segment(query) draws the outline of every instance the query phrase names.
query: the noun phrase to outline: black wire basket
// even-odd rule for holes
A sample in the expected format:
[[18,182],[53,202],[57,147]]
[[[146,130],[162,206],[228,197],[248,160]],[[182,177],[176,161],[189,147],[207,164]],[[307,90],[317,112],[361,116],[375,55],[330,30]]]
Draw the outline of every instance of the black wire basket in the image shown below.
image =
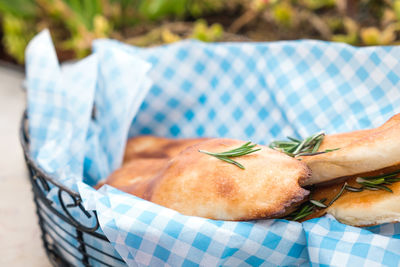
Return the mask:
[[[29,151],[28,117],[26,111],[22,119],[20,129],[20,139],[29,173],[29,177],[34,195],[34,201],[41,231],[41,236],[45,250],[51,262],[55,266],[125,266],[126,264],[116,252],[106,237],[99,228],[99,223],[97,215],[95,211],[87,211],[83,206],[80,194],[60,184],[55,177],[45,173],[35,162],[32,158]],[[74,216],[78,212],[83,214],[86,219],[82,221],[82,216]],[[50,190],[53,195],[50,199],[49,195]]]

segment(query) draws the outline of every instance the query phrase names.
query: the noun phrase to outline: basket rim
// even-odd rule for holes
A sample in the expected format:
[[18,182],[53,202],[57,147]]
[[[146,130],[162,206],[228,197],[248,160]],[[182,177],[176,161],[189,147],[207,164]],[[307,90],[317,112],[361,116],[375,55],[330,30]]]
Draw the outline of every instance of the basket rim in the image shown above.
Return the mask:
[[[77,192],[58,182],[56,176],[49,174],[38,165],[30,154],[29,148],[28,119],[27,111],[25,110],[22,117],[20,127],[20,140],[25,156],[25,163],[27,164],[29,172],[29,176],[34,194],[34,199],[39,198],[47,208],[48,208],[60,218],[78,230],[101,239],[109,241],[108,240],[104,233],[100,233],[96,232],[100,225],[96,210],[87,210],[83,207],[81,195]],[[95,224],[91,226],[88,226],[82,223],[68,211],[73,207],[77,207],[90,219],[94,215]],[[49,192],[51,188],[49,185],[50,184],[59,190],[57,196],[60,201],[60,207],[65,213],[63,213],[58,210],[52,205],[53,201],[47,198],[45,191]],[[64,202],[63,193],[66,193],[71,198],[73,202],[69,204]],[[39,180],[42,186],[40,188],[38,180]]]
[[28,117],[27,110],[25,109],[22,116],[20,124],[19,135],[20,143],[23,149],[23,152],[25,157],[26,163],[34,168],[40,176],[54,185],[60,188],[64,191],[77,198],[82,199],[79,193],[69,188],[57,181],[57,178],[43,170],[35,161],[30,153],[29,148],[29,144],[28,121]]

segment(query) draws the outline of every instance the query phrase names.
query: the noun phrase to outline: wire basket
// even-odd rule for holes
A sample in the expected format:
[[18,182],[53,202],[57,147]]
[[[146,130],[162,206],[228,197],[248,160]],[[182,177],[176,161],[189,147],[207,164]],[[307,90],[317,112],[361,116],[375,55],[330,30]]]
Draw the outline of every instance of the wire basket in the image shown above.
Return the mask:
[[[45,250],[51,262],[55,266],[125,266],[126,264],[116,252],[106,237],[99,228],[99,223],[97,215],[95,211],[88,211],[83,207],[81,198],[79,194],[57,182],[57,179],[46,173],[34,162],[29,152],[29,135],[27,129],[28,122],[27,113],[24,112],[20,128],[20,140],[24,153],[25,160],[29,171],[29,177],[34,195],[34,201],[41,231],[41,236]],[[56,201],[48,197],[49,191],[56,192]],[[76,212],[83,213],[86,220],[77,219]]]

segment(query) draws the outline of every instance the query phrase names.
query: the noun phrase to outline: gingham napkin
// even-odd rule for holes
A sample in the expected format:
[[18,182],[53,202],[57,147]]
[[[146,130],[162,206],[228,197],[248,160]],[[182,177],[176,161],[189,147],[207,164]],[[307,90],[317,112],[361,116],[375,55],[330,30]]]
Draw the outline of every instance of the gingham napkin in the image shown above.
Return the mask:
[[[394,47],[356,48],[342,44],[313,41],[300,41],[265,43],[208,44],[192,41],[184,41],[171,45],[145,49],[128,46],[109,40],[99,40],[94,45],[94,55],[98,57],[98,73],[95,99],[103,111],[102,115],[85,125],[73,124],[77,128],[86,129],[85,154],[80,160],[88,183],[93,184],[117,167],[121,159],[124,138],[129,127],[123,127],[136,111],[134,107],[125,118],[123,110],[129,110],[129,106],[140,107],[129,130],[129,135],[148,134],[173,137],[214,136],[236,138],[265,144],[288,135],[296,137],[306,136],[322,129],[329,133],[346,131],[378,126],[400,110],[400,48]],[[77,182],[86,207],[97,211],[102,230],[123,259],[131,266],[194,266],[323,265],[340,266],[351,265],[382,266],[398,266],[400,261],[399,223],[364,229],[347,226],[327,217],[300,223],[281,220],[266,220],[246,222],[225,222],[187,216],[108,187],[98,192],[83,182]],[[114,77],[111,57],[103,56],[106,50],[133,56],[137,69],[132,68],[129,62],[118,64],[119,75],[143,74],[144,80],[121,83]],[[102,84],[112,84],[115,78],[120,89],[114,95],[107,86],[97,87]],[[48,73],[28,61],[27,68],[32,68],[38,73]],[[35,83],[30,83],[28,74],[29,91],[35,90]],[[150,79],[153,84],[145,97],[143,91],[150,85]],[[48,125],[39,126],[41,131],[48,132]],[[31,106],[48,104],[28,101]],[[136,71],[149,68],[147,74]],[[52,166],[42,159],[42,166]],[[118,120],[118,125],[113,125],[113,119]],[[44,143],[35,146],[40,150]],[[134,95],[131,88],[137,88]],[[119,149],[111,149],[112,144]]]
[[[98,180],[119,166],[122,159],[125,142],[132,119],[148,91],[151,82],[145,75],[151,66],[146,62],[125,52],[111,48],[102,50],[76,63],[60,67],[49,33],[46,29],[31,41],[26,51],[26,67],[28,94],[28,107],[30,146],[30,152],[42,168],[47,172],[58,178],[60,182],[74,190],[78,190],[77,181],[84,181],[90,184],[96,184]],[[72,247],[78,247],[77,239],[60,230],[55,234],[53,229],[59,229],[58,225],[72,233],[76,232],[59,217],[52,216],[52,212],[43,205],[42,210],[47,212],[41,215],[49,218],[44,226],[46,230],[59,237],[60,253],[76,266],[83,266],[77,257],[61,248],[65,247],[72,251],[76,251]],[[114,256],[118,256],[116,251],[108,244],[86,235],[85,242],[99,250]],[[88,247],[88,252],[97,256],[96,260],[90,259],[91,265],[97,266],[102,262],[115,266],[120,266],[119,261],[99,253]],[[47,197],[52,200],[53,205],[59,212],[64,213],[60,205],[58,194],[58,188],[53,187]],[[78,221],[92,225],[90,220],[76,207],[68,210]],[[62,198],[66,204],[71,204],[71,200],[67,195]],[[84,173],[87,178],[83,180]],[[129,68],[129,72],[124,71]]]

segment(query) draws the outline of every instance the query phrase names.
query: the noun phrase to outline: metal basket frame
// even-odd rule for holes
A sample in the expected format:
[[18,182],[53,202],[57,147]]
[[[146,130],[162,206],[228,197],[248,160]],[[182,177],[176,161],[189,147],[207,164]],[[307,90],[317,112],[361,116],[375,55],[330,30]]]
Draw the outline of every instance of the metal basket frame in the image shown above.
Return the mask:
[[[29,179],[31,183],[33,192],[35,205],[41,231],[41,238],[46,252],[51,262],[55,266],[74,266],[74,264],[62,255],[67,253],[85,266],[92,266],[91,262],[96,262],[96,266],[112,266],[87,251],[90,250],[101,254],[103,258],[110,258],[123,264],[124,260],[101,250],[86,242],[84,236],[86,234],[94,238],[105,242],[109,242],[106,236],[95,231],[99,228],[99,223],[96,211],[88,211],[83,207],[81,197],[79,193],[72,190],[59,183],[56,178],[48,174],[39,167],[30,155],[29,146],[28,121],[27,112],[25,111],[22,118],[20,128],[20,140],[23,150],[25,159],[29,173]],[[86,225],[75,218],[68,209],[77,208],[88,218],[92,220],[92,225]],[[53,201],[47,198],[47,194],[52,188],[56,188],[59,202],[63,213],[58,210],[52,205]],[[76,246],[64,238],[60,231],[69,236],[77,241],[78,246]],[[71,232],[57,222],[59,218],[66,224],[75,231]],[[73,251],[67,248],[63,244],[65,241]],[[70,198],[70,203],[66,203],[65,196]],[[48,232],[47,228],[53,230]],[[43,209],[43,205],[47,210]],[[58,229],[54,229],[56,225]],[[54,217],[58,218],[56,221]]]

